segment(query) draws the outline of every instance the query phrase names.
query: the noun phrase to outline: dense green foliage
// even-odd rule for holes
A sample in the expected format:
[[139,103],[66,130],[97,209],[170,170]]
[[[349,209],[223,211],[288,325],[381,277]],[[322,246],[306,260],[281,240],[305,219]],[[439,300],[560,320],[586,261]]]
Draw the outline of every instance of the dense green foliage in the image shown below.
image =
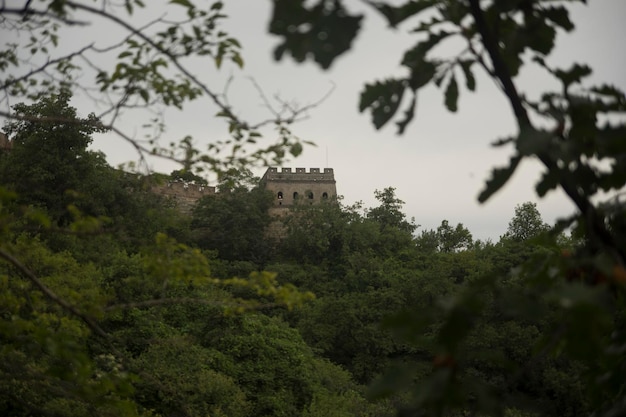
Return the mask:
[[[586,246],[546,225],[533,203],[520,204],[498,243],[474,241],[468,228],[443,220],[437,230],[421,230],[402,212],[403,204],[392,187],[375,192],[378,207],[342,206],[341,200],[295,207],[282,219],[284,235],[277,242],[266,237],[271,199],[247,172],[233,171],[223,177],[217,194],[200,198],[191,214],[182,214],[145,184],[152,179],[127,175],[107,166],[99,156],[87,150],[89,133],[75,133],[81,123],[64,92],[31,106],[18,106],[22,113],[38,117],[43,109],[76,121],[62,126],[19,123],[8,126],[18,139],[0,158],[0,170],[9,173],[30,169],[38,148],[75,136],[81,140],[56,155],[55,164],[39,164],[28,188],[13,175],[2,176],[1,224],[2,290],[0,411],[7,416],[52,415],[321,416],[384,416],[429,409],[443,414],[473,410],[504,415],[579,415],[591,412],[598,402],[610,401],[610,391],[589,388],[597,373],[607,374],[606,387],[621,386],[622,355],[609,352],[598,362],[598,352],[623,321],[620,289],[606,276],[593,274],[570,255]],[[56,184],[56,166],[81,169],[81,180]],[[65,187],[66,192],[48,193],[49,187]],[[169,178],[180,181],[180,171]],[[64,194],[77,200],[59,200]]]
[[[271,250],[272,242],[268,239],[260,238],[271,221],[268,212],[273,200],[273,196],[264,190],[259,188],[257,180],[257,186],[250,190],[246,186],[225,187],[223,182],[218,189],[220,193],[204,197],[194,208],[193,219],[191,225],[191,238],[195,244],[209,250],[215,250],[221,259],[232,261],[250,261],[261,267],[266,260]],[[231,182],[232,178],[226,181]]]
[[[457,273],[457,281],[470,284],[435,315],[432,309],[408,309],[392,324],[399,331],[424,335],[435,344],[435,369],[417,384],[409,410],[417,415],[556,414],[588,414],[612,416],[626,414],[624,371],[624,287],[626,280],[626,238],[623,190],[626,185],[626,123],[626,97],[620,89],[607,83],[592,84],[587,80],[593,70],[585,63],[574,63],[568,68],[559,68],[553,58],[558,33],[575,29],[570,17],[570,3],[587,1],[515,0],[410,0],[402,2],[365,1],[394,28],[407,25],[417,41],[399,60],[403,72],[365,85],[360,96],[359,111],[368,111],[377,130],[394,120],[399,134],[404,133],[416,114],[417,96],[424,87],[433,86],[443,91],[445,107],[451,112],[457,112],[462,79],[468,92],[476,91],[476,71],[480,71],[493,80],[508,101],[518,129],[513,136],[495,141],[494,146],[512,146],[509,165],[496,169],[478,199],[484,203],[506,184],[524,158],[537,158],[545,167],[535,189],[540,198],[555,188],[564,192],[578,210],[575,215],[562,219],[550,236],[531,203],[520,206],[499,244],[472,247],[471,236],[461,227],[454,229],[445,221],[437,231],[423,231],[418,243],[421,249],[452,254],[450,260],[480,250],[494,269],[474,281]],[[364,25],[366,16],[352,12],[347,1],[337,0],[297,1],[275,0],[269,32],[281,38],[273,54],[277,60],[290,54],[298,63],[310,59],[325,69],[349,49]],[[484,318],[511,319],[518,326],[533,317],[535,330],[519,329],[525,341],[535,332],[542,337],[527,344],[536,350],[519,369],[502,366],[501,377],[485,384],[485,373],[467,353],[476,354],[476,349],[465,350],[475,341],[475,333],[482,330]],[[572,396],[555,408],[538,400],[525,402],[518,389],[529,395],[531,387],[521,386],[534,378],[538,366],[546,366],[550,377],[540,383],[552,392],[531,391],[535,395],[556,400],[562,393],[553,383],[560,379],[571,395],[580,391],[578,404]],[[521,91],[517,78],[523,68],[533,66],[554,80],[555,90],[543,92],[535,99]],[[389,373],[377,387],[381,394],[410,390],[419,372],[404,365]],[[496,343],[487,343],[484,357],[493,361],[502,356]],[[555,356],[565,369],[542,363]],[[573,238],[565,239],[560,233],[568,228],[574,229]],[[512,297],[500,306],[498,300],[504,296]],[[541,250],[531,249],[530,244],[540,245]],[[501,321],[503,330],[509,322]]]
[[[0,155],[2,175],[0,212],[1,304],[0,334],[2,349],[0,412],[4,415],[235,415],[246,416],[291,415],[314,410],[314,400],[320,407],[344,395],[324,380],[353,389],[356,403],[362,396],[349,375],[316,357],[295,331],[278,318],[244,315],[236,327],[228,315],[264,307],[297,305],[311,296],[296,291],[291,285],[279,285],[274,274],[259,271],[248,278],[217,279],[210,273],[209,260],[198,248],[192,248],[164,234],[202,246],[211,257],[215,248],[198,239],[189,225],[198,223],[206,206],[199,204],[198,215],[192,219],[171,208],[168,200],[150,191],[150,179],[115,171],[87,147],[91,139],[87,131],[78,131],[84,124],[69,105],[69,96],[63,92],[30,106],[15,106],[23,114],[37,119],[47,113],[64,116],[65,124],[36,124],[26,120],[7,126],[16,139],[11,150]],[[220,194],[242,215],[267,215],[262,199],[250,200],[256,191]],[[244,260],[233,255],[242,248],[221,245],[222,260]],[[76,169],[81,172],[56,179],[61,166],[66,173]],[[224,236],[233,228],[223,222],[218,233]],[[284,397],[273,399],[277,389],[285,390]],[[22,181],[15,173],[28,173],[28,181]],[[297,383],[282,379],[290,372]],[[263,231],[262,223],[256,228],[257,238]],[[258,338],[265,332],[267,344]]]
[[[480,198],[483,202],[505,184],[523,158],[537,157],[547,169],[537,186],[539,196],[559,186],[580,210],[554,227],[545,224],[533,203],[521,203],[498,242],[475,242],[469,229],[444,219],[436,230],[420,230],[404,213],[393,186],[375,193],[379,207],[344,206],[339,202],[297,207],[283,219],[285,235],[276,243],[265,237],[268,201],[263,191],[253,187],[246,166],[251,160],[278,160],[287,150],[298,155],[302,147],[285,129],[299,113],[276,119],[280,142],[242,159],[240,149],[258,138],[257,128],[240,120],[224,100],[187,72],[181,60],[197,55],[210,57],[218,68],[226,58],[241,66],[237,41],[216,29],[222,18],[220,1],[203,11],[187,0],[173,1],[189,18],[181,22],[156,21],[166,26],[152,36],[121,23],[129,36],[109,49],[119,51],[114,68],[97,68],[95,85],[112,98],[112,121],[105,126],[93,115],[83,118],[69,105],[72,89],[86,88],[71,76],[77,59],[102,50],[91,46],[38,66],[36,58],[58,44],[58,25],[79,25],[75,12],[119,22],[117,8],[98,10],[80,2],[43,2],[45,9],[1,5],[2,23],[32,34],[29,50],[10,43],[0,52],[0,69],[25,70],[26,74],[2,76],[4,96],[30,100],[0,114],[11,119],[5,126],[14,146],[0,155],[0,414],[10,416],[390,416],[394,415],[615,416],[626,414],[625,215],[619,197],[599,204],[598,192],[621,190],[625,182],[624,123],[603,117],[625,112],[625,94],[611,86],[588,87],[581,84],[591,69],[579,63],[564,71],[547,65],[559,29],[572,30],[566,5],[549,1],[414,0],[401,5],[369,2],[394,27],[429,10],[429,20],[420,20],[415,34],[425,36],[401,59],[408,75],[367,85],[361,97],[360,111],[370,110],[375,128],[388,123],[405,104],[398,128],[402,133],[413,118],[417,91],[429,83],[444,88],[445,106],[456,112],[461,74],[469,91],[475,90],[474,70],[479,66],[502,87],[518,123],[519,133],[497,145],[514,144],[510,166],[495,170]],[[87,150],[93,133],[114,128],[118,110],[161,105],[179,107],[201,95],[212,98],[233,139],[211,145],[208,154],[200,154],[186,137],[178,144],[184,169],[174,172],[170,179],[197,179],[194,162],[206,162],[220,173],[220,195],[203,198],[189,217],[171,207],[169,201],[150,192],[154,178],[129,175],[108,166],[101,155]],[[325,69],[352,44],[363,18],[351,15],[340,0],[296,1],[276,0],[270,31],[284,38],[274,56],[292,55],[298,62],[312,58]],[[559,92],[546,92],[536,103],[519,95],[514,81],[527,54],[563,85]],[[456,36],[468,45],[455,57],[433,57],[438,42]],[[553,121],[554,129],[538,128],[531,120],[531,112]],[[126,16],[143,7],[141,1],[124,1]],[[225,147],[234,151],[224,161],[214,156]]]

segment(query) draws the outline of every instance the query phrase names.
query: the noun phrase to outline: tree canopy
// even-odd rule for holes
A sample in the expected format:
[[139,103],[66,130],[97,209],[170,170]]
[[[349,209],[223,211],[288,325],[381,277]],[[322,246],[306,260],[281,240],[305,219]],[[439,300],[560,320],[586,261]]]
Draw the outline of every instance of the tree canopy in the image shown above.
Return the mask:
[[[20,119],[7,124],[4,131],[12,138],[12,149],[3,162],[1,176],[17,192],[24,203],[31,204],[40,204],[46,207],[51,215],[60,222],[63,217],[67,221],[67,205],[79,198],[78,194],[92,191],[104,161],[104,156],[87,150],[93,133],[105,131],[92,113],[85,119],[78,118],[75,109],[68,105],[72,94],[65,89],[57,95],[46,97],[32,105],[17,104],[14,108],[16,117]],[[75,193],[73,197],[67,193]]]
[[508,238],[519,241],[526,240],[539,235],[549,230],[550,226],[543,221],[535,203],[527,202],[515,207],[515,215],[511,220],[508,225],[507,231],[505,235]]
[[[508,166],[494,169],[478,199],[485,202],[505,185],[525,158],[537,158],[545,169],[535,188],[540,197],[559,187],[578,209],[577,214],[562,219],[549,241],[569,226],[585,242],[576,249],[576,256],[532,251],[524,256],[527,262],[522,274],[528,291],[549,288],[555,297],[569,300],[557,315],[560,324],[546,331],[554,341],[543,347],[548,352],[567,352],[586,366],[592,378],[586,384],[594,384],[603,375],[615,382],[616,372],[592,362],[602,355],[600,362],[617,366],[612,352],[624,337],[591,331],[594,322],[601,329],[607,316],[622,308],[626,256],[622,226],[613,227],[614,215],[624,219],[624,204],[620,194],[626,182],[623,167],[626,101],[623,91],[609,84],[592,85],[587,80],[593,69],[586,63],[575,63],[568,68],[559,68],[549,60],[557,44],[557,32],[571,32],[575,27],[569,16],[570,2],[533,1],[479,1],[416,0],[397,3],[384,1],[366,2],[386,20],[391,28],[410,26],[417,42],[399,60],[403,74],[365,84],[360,96],[359,110],[369,112],[376,130],[393,121],[401,135],[414,118],[418,93],[429,84],[443,90],[445,108],[452,112],[458,111],[458,100],[463,84],[468,92],[477,92],[475,71],[482,71],[495,82],[507,100],[517,125],[516,135],[493,142],[495,146],[511,146],[512,152]],[[434,361],[436,368],[415,393],[416,403],[414,411],[427,409],[434,415],[442,415],[458,406],[462,415],[477,406],[479,414],[493,411],[493,399],[503,395],[464,385],[459,374],[459,344],[468,340],[473,317],[482,315],[491,308],[478,296],[497,288],[498,277],[493,276],[470,289],[446,308],[444,325],[435,333],[442,353]],[[309,59],[327,70],[336,58],[347,52],[363,27],[364,15],[351,13],[345,1],[292,2],[275,0],[269,31],[280,39],[273,53],[277,61],[290,54],[298,63]],[[559,90],[543,92],[537,100],[530,99],[521,92],[516,80],[521,67],[535,65],[560,83]],[[531,205],[520,206],[508,232],[512,239],[524,240],[546,229]],[[623,385],[608,383],[592,402],[597,413],[623,413]],[[412,324],[420,321],[419,311],[396,324],[401,328],[426,333],[431,327]],[[420,244],[432,248],[438,238],[451,233],[443,223],[438,234],[424,233]],[[461,47],[455,53],[445,55],[439,45],[454,38]],[[400,374],[396,370],[381,386],[382,391],[396,386]],[[594,354],[581,348],[581,338],[594,338]],[[594,311],[582,320],[576,311]],[[587,296],[571,298],[578,290]],[[527,306],[534,305],[532,297],[525,300]]]
[[[439,228],[414,235],[417,225],[402,212],[403,204],[392,185],[374,194],[380,205],[373,208],[331,202],[296,208],[282,219],[284,236],[266,252],[267,200],[261,190],[249,188],[251,162],[278,163],[287,152],[298,156],[304,144],[288,130],[306,108],[285,107],[259,123],[242,119],[226,99],[188,69],[190,59],[206,57],[214,68],[243,64],[238,40],[222,30],[223,4],[218,1],[202,7],[189,0],[172,0],[166,7],[179,11],[170,17],[141,18],[149,6],[138,0],[97,3],[47,0],[22,4],[0,3],[0,25],[20,35],[0,49],[0,112],[15,146],[0,155],[0,412],[4,415],[105,416],[231,415],[236,416],[388,416],[395,415],[616,416],[626,414],[625,355],[626,218],[621,193],[625,183],[626,96],[612,85],[586,83],[591,70],[586,63],[560,69],[550,62],[559,31],[573,31],[568,2],[541,1],[417,0],[396,3],[365,1],[394,28],[412,23],[417,42],[399,60],[404,73],[365,85],[358,110],[370,112],[375,129],[394,121],[400,134],[414,119],[417,93],[428,84],[442,89],[446,108],[455,113],[461,88],[476,92],[475,71],[483,71],[503,91],[517,123],[517,134],[494,143],[512,148],[509,165],[495,169],[478,200],[486,201],[504,186],[525,158],[537,158],[545,169],[535,188],[540,197],[558,187],[579,210],[548,228],[533,203],[520,204],[499,242],[474,242],[470,230],[443,219]],[[269,31],[281,38],[273,56],[316,61],[324,70],[349,49],[362,27],[363,16],[351,14],[343,0],[275,1]],[[109,167],[101,155],[86,150],[93,133],[109,129],[143,152],[165,156],[182,163],[174,178],[190,178],[208,167],[220,175],[222,195],[204,199],[189,218],[152,194],[142,178]],[[225,137],[201,152],[185,134],[167,148],[158,143],[166,124],[157,111],[146,122],[146,142],[120,129],[120,117],[139,111],[178,107],[205,97],[218,118],[225,121]],[[516,78],[524,65],[537,65],[562,85],[532,101],[519,91]],[[120,38],[85,44],[70,52],[59,49],[67,35],[97,20],[121,30]],[[71,94],[79,92],[93,98],[104,110],[82,119],[70,103]],[[277,128],[277,142],[256,148],[262,126]],[[454,37],[464,46],[455,55],[441,55],[440,43]]]

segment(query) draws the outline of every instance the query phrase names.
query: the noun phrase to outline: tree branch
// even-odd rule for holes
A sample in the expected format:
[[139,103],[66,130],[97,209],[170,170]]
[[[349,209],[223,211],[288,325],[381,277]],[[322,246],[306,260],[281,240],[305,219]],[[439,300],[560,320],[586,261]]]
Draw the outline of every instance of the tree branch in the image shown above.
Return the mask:
[[82,10],[89,13],[94,14],[109,20],[122,27],[132,34],[138,37],[147,44],[166,56],[178,70],[194,84],[200,88],[221,110],[236,122],[242,123],[233,112],[232,113],[229,107],[222,103],[217,94],[212,91],[195,76],[188,71],[178,60],[176,57],[156,43],[154,40],[139,30],[118,17],[107,12],[87,5],[70,1],[66,1],[68,6],[78,10]]
[[104,338],[108,339],[109,335],[93,320],[81,312],[76,308],[58,296],[40,280],[37,276],[18,260],[6,251],[0,248],[0,258],[3,258],[16,268],[19,272],[33,284],[49,299],[60,306],[71,314],[77,317],[81,320],[96,334]]
[[522,130],[532,126],[528,115],[511,77],[507,67],[499,52],[499,47],[486,22],[478,0],[469,0],[471,13],[475,21],[477,30],[481,37],[492,62],[493,68],[493,75],[502,83],[502,87],[511,105],[517,121],[519,129]]
[[[478,0],[469,0],[470,10],[476,24],[476,28],[482,39],[487,52],[492,62],[494,75],[501,84],[505,94],[508,99],[516,118],[520,132],[528,130],[535,130],[532,124],[507,67],[500,53],[498,44],[488,26]],[[582,214],[584,222],[590,237],[599,239],[616,257],[616,261],[623,264],[626,259],[624,252],[616,244],[614,239],[605,226],[603,220],[587,197],[579,193],[577,185],[567,179],[560,179],[560,186],[578,208]],[[547,153],[537,153],[536,155],[550,172],[558,172],[558,166]]]
[[152,152],[153,151],[143,146],[120,130],[113,125],[105,125],[100,122],[91,122],[87,120],[79,119],[71,119],[60,117],[54,117],[50,116],[38,117],[13,114],[0,110],[0,116],[9,119],[33,122],[38,123],[54,123],[77,124],[89,124],[92,126],[106,130],[110,130],[125,140],[133,146],[140,156],[141,160],[145,162],[145,154],[147,154],[183,164],[184,159],[180,159],[170,156]]
[[2,6],[4,7],[0,7],[0,15],[14,14],[15,15],[23,16],[24,20],[27,20],[29,16],[35,16],[54,19],[71,26],[75,25],[78,26],[86,26],[90,23],[83,21],[68,19],[55,13],[51,13],[50,11],[46,10],[38,10],[31,8],[12,8]]
[[57,58],[52,60],[49,60],[44,64],[38,68],[32,70],[24,75],[14,79],[10,79],[0,86],[0,90],[5,90],[9,87],[27,79],[38,73],[45,71],[49,66],[74,57],[83,54],[87,50],[92,48],[94,44],[90,44],[77,51],[62,57]]

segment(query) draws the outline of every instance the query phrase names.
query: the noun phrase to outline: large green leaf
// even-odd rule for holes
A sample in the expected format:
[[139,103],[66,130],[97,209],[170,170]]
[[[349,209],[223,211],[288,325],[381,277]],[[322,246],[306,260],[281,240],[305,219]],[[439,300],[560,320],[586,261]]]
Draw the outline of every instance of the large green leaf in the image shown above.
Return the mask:
[[350,49],[353,40],[360,29],[361,15],[350,15],[339,0],[334,1],[320,0],[310,7],[306,7],[302,0],[275,0],[269,29],[270,33],[280,36],[283,40],[274,50],[274,58],[279,61],[285,53],[289,53],[299,63],[311,58],[324,69],[328,69],[336,57]]
[[471,91],[475,91],[476,85],[476,81],[472,71],[471,72],[471,67],[474,62],[475,61],[467,60],[460,61],[460,65],[465,77],[466,81],[466,85],[467,89]]
[[532,19],[528,21],[526,26],[523,31],[524,40],[527,42],[527,47],[544,55],[548,55],[553,49],[555,44],[556,30],[541,19]]
[[451,74],[445,93],[445,104],[448,110],[455,113],[458,109],[457,103],[459,94],[458,85],[454,73]]
[[395,27],[406,19],[416,15],[425,10],[437,4],[437,0],[410,0],[400,6],[393,6],[383,2],[375,1],[368,1],[366,2],[379,11],[387,20],[391,27]]
[[170,0],[171,5],[172,4],[177,4],[188,8],[192,8],[195,6],[188,0]]
[[401,102],[404,93],[406,80],[390,79],[372,84],[367,84],[361,95],[359,106],[359,111],[363,111],[369,108],[372,116],[372,121],[377,130],[387,123],[395,114]]
[[567,31],[570,31],[574,29],[574,25],[569,18],[569,12],[565,7],[561,6],[556,6],[552,7],[544,7],[543,12],[545,18],[551,21],[558,26]]
[[486,201],[501,188],[505,185],[515,171],[518,165],[521,160],[521,156],[516,155],[511,158],[508,166],[501,168],[494,168],[492,172],[492,176],[486,183],[485,188],[479,195],[478,200],[482,203]]
[[547,151],[550,145],[553,135],[551,132],[529,128],[528,128],[521,131],[516,141],[516,147],[521,155],[528,156],[536,155]]
[[452,33],[444,31],[436,33],[431,33],[427,40],[417,43],[415,47],[407,51],[404,56],[401,64],[410,68],[411,69],[425,61],[427,53],[441,41],[451,35]]
[[553,71],[554,75],[561,80],[566,88],[570,85],[574,83],[579,83],[582,78],[589,76],[593,72],[589,66],[575,63],[570,69],[566,70],[557,69]]
[[427,61],[420,61],[411,66],[411,74],[408,81],[411,89],[416,90],[424,86],[434,79],[437,69],[436,65],[434,63]]
[[548,171],[543,174],[541,180],[537,184],[535,188],[537,193],[539,197],[543,197],[549,191],[556,188],[559,184],[561,177],[558,171]]
[[417,99],[417,95],[415,93],[411,102],[403,114],[404,114],[404,118],[395,123],[398,127],[398,135],[402,135],[410,122],[414,118]]

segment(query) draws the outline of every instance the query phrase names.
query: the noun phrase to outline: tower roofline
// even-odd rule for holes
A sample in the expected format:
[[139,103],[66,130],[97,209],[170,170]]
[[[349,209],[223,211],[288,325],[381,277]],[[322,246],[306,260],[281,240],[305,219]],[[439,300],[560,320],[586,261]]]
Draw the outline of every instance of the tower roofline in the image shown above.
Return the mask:
[[335,183],[334,172],[333,168],[309,168],[309,171],[305,168],[285,168],[269,167],[262,178],[262,182],[267,183],[265,182],[287,181],[320,182],[322,181]]

